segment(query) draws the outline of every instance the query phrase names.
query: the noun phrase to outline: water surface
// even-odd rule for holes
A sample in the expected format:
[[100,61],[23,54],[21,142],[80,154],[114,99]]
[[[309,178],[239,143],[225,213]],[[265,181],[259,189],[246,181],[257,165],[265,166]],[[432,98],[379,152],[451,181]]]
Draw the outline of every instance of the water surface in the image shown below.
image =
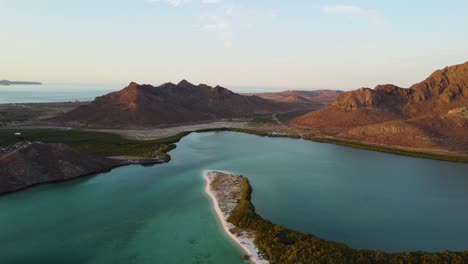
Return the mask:
[[48,84],[42,85],[20,85],[0,86],[0,104],[11,103],[32,103],[55,102],[89,101],[95,100],[95,97],[103,95],[113,91],[119,86],[113,87],[109,86],[89,85],[70,85]]
[[214,133],[195,133],[185,137],[171,153],[171,163],[151,167],[133,166],[116,169],[111,172],[63,183],[43,185],[0,197],[0,263],[243,263],[240,257],[242,252],[223,232],[213,211],[210,200],[204,192],[204,181],[201,174],[204,169],[229,170],[248,176],[254,189],[253,200],[259,214],[272,221],[294,229],[313,233],[325,238],[346,243],[354,247],[394,251],[423,250],[468,250],[468,214],[466,207],[468,200],[468,165],[399,156],[287,138],[266,138],[229,132]]

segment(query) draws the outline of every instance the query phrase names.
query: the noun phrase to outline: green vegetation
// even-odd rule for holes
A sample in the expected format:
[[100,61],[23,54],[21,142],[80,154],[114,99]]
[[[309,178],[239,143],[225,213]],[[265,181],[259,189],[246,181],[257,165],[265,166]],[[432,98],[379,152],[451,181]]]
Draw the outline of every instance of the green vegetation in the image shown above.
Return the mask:
[[[264,219],[255,212],[255,208],[251,201],[251,188],[248,179],[244,178],[244,187],[239,204],[227,220],[240,228],[252,229],[255,233],[255,243],[271,263],[289,264],[287,263],[302,264],[325,263],[330,264],[337,263],[350,264],[355,263],[412,264],[451,263],[455,264],[468,263],[468,251],[462,252],[455,252],[445,251],[437,253],[414,252],[391,254],[379,251],[353,249],[344,244],[325,240],[310,234],[293,231]],[[128,139],[116,134],[73,129],[69,130],[51,129],[0,129],[0,146],[5,146],[21,141],[38,141],[50,143],[64,143],[82,150],[101,156],[136,156],[154,158],[161,158],[169,162],[170,156],[166,153],[175,148],[175,143],[192,132],[184,132],[174,136],[161,139],[140,141]],[[455,156],[416,152],[363,144],[359,142],[325,138],[306,138],[314,141],[409,156],[464,162],[468,162],[468,158],[463,156]],[[298,138],[297,136],[283,135],[273,135],[267,132],[237,128],[219,128],[195,131],[203,132],[230,131],[251,134],[259,136],[284,137]],[[20,137],[13,134],[17,132],[21,133]]]
[[250,122],[255,123],[275,123],[275,122],[272,117],[271,115],[266,115],[268,116],[257,116],[253,118]]
[[[367,144],[360,142],[348,140],[340,139],[327,138],[317,137],[308,137],[304,140],[308,140],[321,143],[326,143],[349,147],[393,154],[414,157],[432,159],[446,161],[468,163],[468,155],[455,155],[424,152],[400,149],[396,148],[373,145]],[[255,135],[265,137],[284,137],[297,139],[302,137],[297,135],[279,134],[278,135],[256,130],[239,128],[216,128],[214,129],[207,129],[195,131],[196,132],[212,132],[227,131],[243,133]]]
[[356,141],[337,139],[327,138],[323,138],[311,137],[306,139],[317,142],[328,143],[355,148],[387,153],[414,157],[431,159],[447,161],[456,162],[468,163],[468,156],[464,155],[458,155],[442,154],[416,151],[400,149],[396,148],[373,145],[363,143]]
[[[31,141],[38,141],[52,143],[65,143],[87,152],[102,156],[136,156],[152,158],[158,157],[168,161],[171,157],[165,153],[175,148],[175,144],[182,138],[192,132],[183,132],[173,136],[161,139],[140,141],[127,139],[117,134],[73,129],[69,130],[61,129],[0,129],[0,146],[3,146],[26,140]],[[304,139],[322,143],[327,143],[344,146],[399,155],[448,161],[468,163],[468,155],[455,155],[413,151],[381,146],[371,145],[355,141],[329,138],[310,137]],[[275,134],[258,130],[239,128],[215,128],[193,131],[196,132],[216,132],[229,131],[255,135],[265,137],[274,137],[301,138],[297,135]],[[20,132],[22,136],[15,136],[14,132]]]
[[252,189],[247,178],[243,178],[244,182],[242,194],[238,205],[227,220],[236,226],[241,228],[253,230],[255,234],[255,243],[265,258],[269,260],[271,264],[313,264],[317,263],[324,264],[375,264],[440,264],[455,264],[468,263],[468,251],[462,252],[455,252],[445,251],[437,253],[413,252],[391,254],[379,251],[353,249],[344,244],[325,240],[310,234],[306,234],[288,229],[279,225],[274,224],[255,213],[255,208],[251,201],[251,195]]
[[[69,130],[51,129],[0,129],[0,146],[6,146],[21,141],[37,141],[49,143],[64,143],[90,153],[101,156],[135,156],[151,158],[160,158],[166,161],[170,161],[170,156],[166,153],[176,147],[173,143],[177,142],[183,137],[191,132],[185,132],[171,137],[154,140],[147,140],[143,141],[127,139],[120,135],[109,133],[88,131],[73,129]],[[13,134],[17,132],[21,133],[20,137]]]

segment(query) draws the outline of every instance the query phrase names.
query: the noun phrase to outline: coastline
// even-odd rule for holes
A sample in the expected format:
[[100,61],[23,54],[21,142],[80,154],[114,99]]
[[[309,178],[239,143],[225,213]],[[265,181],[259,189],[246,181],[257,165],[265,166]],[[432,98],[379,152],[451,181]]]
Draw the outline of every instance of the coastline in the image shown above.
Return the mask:
[[[264,137],[279,137],[295,139],[302,139],[315,142],[336,145],[353,148],[411,157],[462,163],[468,163],[468,153],[461,153],[449,151],[413,148],[401,146],[375,144],[359,141],[329,136],[304,136],[287,133],[282,133],[276,134],[273,132],[268,132],[261,129],[246,127],[230,127],[223,124],[213,123],[216,126],[211,128],[189,127],[184,126],[180,129],[172,127],[168,130],[164,128],[160,128],[139,130],[111,130],[89,129],[83,130],[78,128],[68,127],[63,128],[56,126],[0,126],[0,135],[4,131],[27,131],[33,129],[40,129],[65,133],[68,131],[80,131],[84,133],[98,133],[109,134],[122,137],[125,140],[144,142],[156,142],[170,144],[176,143],[182,138],[192,133],[217,132],[228,131],[254,135]],[[118,156],[122,153],[116,154],[113,153],[106,156]],[[149,137],[148,133],[155,134]]]
[[222,128],[216,128],[214,129],[209,129],[193,131],[198,133],[207,132],[224,132],[222,131],[235,132],[249,134],[264,137],[273,137],[297,139],[301,139],[324,144],[330,144],[347,147],[390,154],[410,157],[444,161],[462,163],[468,163],[468,154],[463,154],[452,152],[447,152],[443,153],[434,151],[398,146],[373,144],[364,142],[340,138],[328,137],[303,137],[287,134],[281,134],[277,135],[258,130],[250,129]]
[[249,182],[248,178],[243,177],[243,187],[239,204],[235,211],[230,215],[230,221],[236,226],[249,229],[254,230],[256,243],[266,255],[271,262],[286,264],[309,263],[385,263],[391,264],[396,263],[402,264],[421,263],[433,264],[448,263],[468,263],[468,251],[451,251],[445,250],[437,252],[427,252],[421,251],[390,253],[378,250],[354,249],[343,243],[327,240],[310,233],[306,233],[289,229],[263,218],[255,212],[255,207],[252,203],[251,199],[252,187]]
[[216,176],[215,172],[222,172],[230,175],[234,175],[229,172],[209,170],[203,170],[203,176],[205,180],[205,191],[211,199],[213,203],[213,207],[216,214],[218,218],[221,223],[226,234],[242,248],[248,255],[251,262],[258,264],[269,264],[269,261],[265,260],[259,255],[259,251],[254,242],[254,238],[252,234],[247,234],[246,232],[242,232],[235,234],[231,232],[231,229],[236,228],[233,224],[226,221],[229,215],[225,214],[221,211],[221,207],[215,194],[211,187],[211,183],[213,182],[213,178]]
[[[118,140],[126,140],[135,143],[141,143],[131,152],[142,152],[134,154],[119,156],[121,151],[116,151],[117,145],[115,149],[110,149],[119,153],[108,153],[105,157],[121,161],[116,167],[138,164],[143,165],[150,165],[169,162],[171,157],[168,153],[174,148],[176,143],[186,136],[192,133],[217,132],[224,132],[222,131],[241,133],[254,135],[262,137],[275,137],[297,139],[301,139],[301,136],[286,134],[272,134],[264,131],[242,128],[231,128],[227,127],[204,129],[183,132],[170,136],[153,140],[132,140],[124,137],[120,134],[109,133],[94,131],[84,131],[76,129],[54,127],[53,129],[49,128],[43,128],[36,130],[31,139],[21,139],[34,141],[34,135],[42,137],[50,131],[54,133],[54,140],[44,140],[44,142],[57,142],[56,138],[66,137],[70,142],[61,142],[67,144],[74,145],[74,138],[70,137],[70,133],[74,132],[75,137],[80,137],[82,133],[88,133],[98,137],[100,132],[104,136],[115,137],[119,137]],[[468,155],[449,153],[437,153],[391,146],[372,145],[361,142],[341,139],[328,137],[302,137],[302,139],[319,143],[330,144],[353,148],[379,152],[396,155],[421,158],[451,162],[468,163]],[[157,159],[145,157],[144,148],[153,144],[159,145],[160,151],[162,158]],[[31,127],[24,127],[16,129],[0,127],[0,135],[10,135],[15,131],[23,132],[34,129]],[[4,193],[0,193],[0,195],[17,191],[40,184],[54,182],[63,180],[54,180],[27,186]],[[87,176],[97,174],[104,171],[97,171],[84,175],[80,175],[79,177]],[[88,149],[81,149],[92,154],[98,155],[103,153],[94,153]],[[101,148],[97,148],[98,152],[102,149]],[[103,143],[97,140],[96,143]]]
[[112,160],[116,163],[111,167],[93,171],[88,173],[81,174],[71,178],[64,178],[48,180],[22,186],[18,188],[13,189],[6,191],[0,192],[0,197],[34,187],[42,185],[71,181],[75,180],[79,178],[90,177],[95,176],[102,173],[107,173],[117,168],[133,165],[150,166],[170,162],[168,161],[164,161],[156,159],[145,158],[135,157],[106,157],[110,160]]
[[[231,220],[237,226],[241,226],[250,230],[256,230],[257,243],[258,247],[253,243],[254,239],[251,235],[246,241],[251,243],[252,247],[248,246],[230,231],[229,226],[235,226],[227,222],[227,216],[232,218],[233,214],[226,216],[221,211],[221,206],[210,187],[211,180],[208,176],[209,172],[216,172],[234,175],[236,173],[221,171],[203,171],[203,175],[206,181],[205,191],[213,201],[215,211],[223,226],[223,228],[228,235],[250,255],[253,252],[257,252],[260,247],[270,260],[276,263],[295,263],[293,262],[281,262],[275,261],[275,258],[282,258],[286,253],[292,255],[296,251],[288,249],[292,245],[283,243],[279,238],[286,234],[299,239],[291,241],[296,244],[298,250],[309,252],[311,255],[303,254],[295,256],[304,258],[312,256],[317,252],[321,252],[322,256],[325,256],[331,260],[340,260],[334,258],[340,256],[347,256],[351,259],[346,263],[362,263],[355,261],[364,257],[371,260],[380,261],[384,259],[404,261],[410,258],[420,259],[425,258],[449,258],[454,261],[465,260],[468,264],[468,251],[460,252],[444,251],[435,253],[417,252],[389,253],[374,250],[356,249],[351,248],[341,243],[325,240],[308,233],[303,233],[288,229],[272,223],[255,214],[255,209],[253,206],[245,208],[252,211],[238,212],[237,216],[262,225],[261,228],[251,225],[243,226],[240,224],[248,224],[249,221],[237,223]],[[241,198],[251,204],[250,195],[244,195],[248,198]],[[282,247],[284,246],[284,252],[278,250],[274,243]],[[250,261],[261,264],[270,262],[258,262],[251,256]],[[305,244],[296,243],[297,241],[307,243],[310,247],[303,246]],[[393,263],[411,263],[409,262],[390,262]],[[249,186],[247,179],[243,177],[248,183],[243,186]],[[447,262],[450,263],[466,263],[464,262]],[[380,262],[366,262],[369,263],[382,263]],[[440,263],[438,262],[427,262],[430,263]],[[341,264],[347,262],[337,262]],[[249,194],[248,190],[244,192]],[[306,263],[304,262],[295,262],[298,263]]]

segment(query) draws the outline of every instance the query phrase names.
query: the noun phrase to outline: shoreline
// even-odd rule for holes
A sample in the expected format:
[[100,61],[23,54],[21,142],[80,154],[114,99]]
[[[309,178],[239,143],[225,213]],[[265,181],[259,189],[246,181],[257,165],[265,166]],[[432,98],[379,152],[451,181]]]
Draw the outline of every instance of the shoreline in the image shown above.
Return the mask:
[[241,235],[234,234],[230,231],[230,227],[235,228],[235,226],[227,221],[228,215],[226,215],[221,211],[219,203],[211,187],[211,183],[212,183],[215,176],[213,173],[218,172],[222,172],[227,174],[234,175],[230,172],[209,170],[204,170],[202,174],[205,181],[205,190],[206,194],[210,197],[213,203],[213,208],[226,234],[248,254],[249,258],[248,260],[256,264],[269,264],[269,261],[265,260],[259,256],[259,252],[258,248],[254,245],[254,236],[250,237]]
[[[121,134],[118,130],[110,130],[90,129],[82,130],[78,128],[68,127],[36,127],[22,126],[18,127],[0,126],[0,132],[4,129],[14,131],[18,131],[38,128],[46,130],[51,129],[71,131],[84,131],[92,133],[107,133],[122,136],[128,140],[147,141],[166,141],[167,139],[176,138],[176,140],[167,140],[171,143],[175,143],[185,136],[192,133],[215,132],[222,132],[224,131],[248,134],[264,137],[278,137],[296,139],[302,139],[319,143],[330,144],[347,147],[396,155],[403,156],[436,160],[461,163],[468,163],[468,154],[446,151],[413,148],[401,146],[375,144],[359,141],[328,136],[304,136],[288,134],[276,134],[252,128],[244,127],[223,127],[223,126],[211,128],[190,129],[184,130],[169,132],[162,137],[155,139],[142,140],[139,136],[134,140],[129,134],[123,133],[128,130],[124,130]],[[141,131],[152,131],[150,129]],[[139,130],[131,131],[137,133]]]
[[431,151],[424,149],[417,149],[399,146],[385,145],[373,144],[359,141],[355,141],[347,139],[330,137],[302,137],[294,135],[286,134],[275,135],[270,133],[258,130],[250,129],[222,128],[214,128],[216,129],[211,129],[192,131],[197,133],[208,132],[224,132],[224,131],[241,133],[254,135],[264,137],[274,137],[296,139],[301,139],[318,143],[329,144],[363,150],[372,151],[395,155],[409,157],[426,159],[460,163],[468,163],[468,154],[464,154],[452,152],[447,152],[443,153],[436,151]]
[[108,173],[117,168],[129,166],[133,165],[150,166],[156,165],[169,162],[167,161],[163,161],[155,159],[144,158],[134,157],[134,159],[122,159],[125,157],[105,157],[108,159],[113,160],[117,163],[111,167],[106,169],[97,170],[92,172],[79,175],[71,178],[67,178],[55,179],[39,182],[23,186],[19,188],[14,189],[2,192],[0,192],[0,197],[15,193],[38,186],[49,184],[66,182],[76,180],[80,178],[91,177],[96,176],[103,173]]
[[[160,151],[166,156],[161,160],[150,158],[131,156],[108,155],[104,157],[120,160],[120,164],[112,168],[138,164],[143,166],[169,162],[171,158],[168,153],[173,149],[176,143],[186,136],[192,133],[217,132],[231,132],[247,134],[263,137],[274,137],[296,139],[301,139],[318,143],[329,144],[384,153],[395,155],[417,158],[436,160],[448,162],[468,163],[468,155],[451,153],[437,153],[404,148],[402,147],[399,148],[390,146],[372,145],[361,142],[327,137],[318,138],[316,137],[302,137],[286,134],[275,135],[264,131],[241,128],[235,128],[223,127],[219,128],[202,129],[182,132],[175,135],[154,140],[149,140],[146,142],[170,146]],[[64,133],[72,131],[78,134],[81,130],[70,128],[61,128],[56,127],[53,129],[42,128],[43,130]],[[0,193],[0,196],[5,194],[12,193],[37,185],[36,184],[6,192]],[[85,175],[81,175],[80,177],[92,175],[101,173],[103,171],[96,171]],[[24,127],[19,130],[15,130],[22,132],[33,127],[28,128]],[[0,127],[0,133],[4,130],[12,130],[8,128]],[[39,183],[39,184],[56,182],[56,180]],[[108,133],[109,135],[122,136],[121,134]],[[84,133],[92,133],[92,131],[81,131]],[[87,153],[96,154],[91,152],[87,151]],[[94,132],[105,134],[104,132]],[[137,141],[143,143],[144,141]],[[62,143],[67,144],[67,142]]]
[[324,239],[311,233],[296,231],[271,222],[257,214],[251,200],[251,194],[253,190],[248,178],[242,178],[244,182],[243,188],[241,196],[240,206],[230,216],[232,222],[237,226],[241,226],[255,231],[256,241],[259,246],[272,262],[277,263],[293,264],[298,263],[406,263],[404,264],[417,263],[437,264],[444,263],[468,263],[468,251],[451,251],[445,250],[437,252],[432,252],[417,251],[390,253],[384,251],[352,248],[343,243]]

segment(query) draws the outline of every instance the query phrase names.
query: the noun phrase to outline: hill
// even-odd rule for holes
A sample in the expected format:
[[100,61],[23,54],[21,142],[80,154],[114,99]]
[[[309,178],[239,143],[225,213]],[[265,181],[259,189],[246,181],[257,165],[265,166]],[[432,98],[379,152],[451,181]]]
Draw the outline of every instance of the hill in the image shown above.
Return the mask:
[[290,90],[280,92],[260,93],[252,93],[247,95],[254,95],[262,98],[279,102],[283,102],[301,104],[308,106],[311,108],[324,107],[329,105],[334,102],[339,95],[344,92],[336,90],[316,90],[312,91]]
[[109,170],[123,162],[95,156],[70,147],[64,144],[50,144],[35,142],[21,142],[4,149],[0,149],[0,194],[10,192],[41,183],[71,179],[77,177]]
[[467,112],[468,100],[468,62],[463,64],[444,68],[436,71],[423,81],[413,85],[409,88],[401,88],[391,84],[377,86],[373,89],[363,88],[341,94],[333,104],[327,108],[321,110],[310,112],[291,121],[291,125],[311,129],[316,133],[366,142],[408,147],[449,150],[463,152],[468,152],[468,116]]
[[166,83],[156,87],[149,85],[142,85],[132,82],[123,90],[98,97],[88,105],[81,106],[71,111],[50,119],[51,121],[70,125],[105,128],[151,127],[163,125],[170,125],[215,120],[225,118],[248,117],[258,114],[262,114],[285,111],[301,107],[293,104],[281,103],[268,100],[255,96],[248,96],[240,95],[220,86],[212,87],[202,84],[196,86],[184,80],[177,84]]

